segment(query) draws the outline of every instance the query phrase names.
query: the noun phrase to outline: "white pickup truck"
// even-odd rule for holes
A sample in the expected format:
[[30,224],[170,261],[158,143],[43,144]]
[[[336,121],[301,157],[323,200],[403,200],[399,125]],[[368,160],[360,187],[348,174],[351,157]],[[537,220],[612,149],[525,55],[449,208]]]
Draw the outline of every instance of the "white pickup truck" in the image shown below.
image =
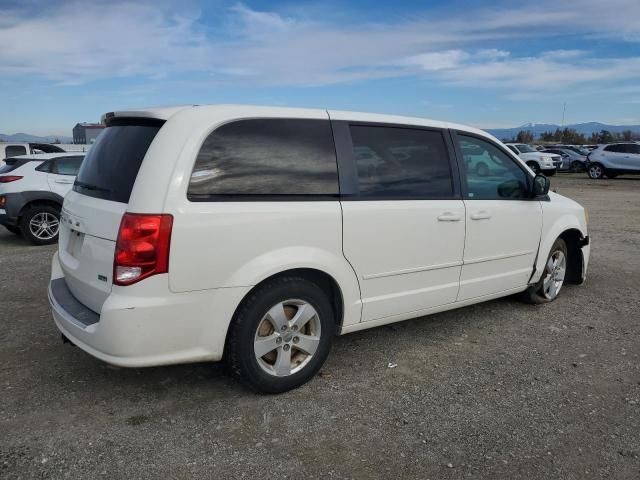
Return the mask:
[[30,154],[45,153],[65,153],[64,149],[56,145],[50,144],[36,143],[4,142],[0,142],[0,167],[4,162],[5,158],[13,157]]
[[555,174],[558,168],[560,168],[562,163],[562,157],[559,155],[541,152],[529,145],[518,143],[507,143],[506,146],[522,159],[533,171],[535,174],[542,173],[547,176],[551,176]]

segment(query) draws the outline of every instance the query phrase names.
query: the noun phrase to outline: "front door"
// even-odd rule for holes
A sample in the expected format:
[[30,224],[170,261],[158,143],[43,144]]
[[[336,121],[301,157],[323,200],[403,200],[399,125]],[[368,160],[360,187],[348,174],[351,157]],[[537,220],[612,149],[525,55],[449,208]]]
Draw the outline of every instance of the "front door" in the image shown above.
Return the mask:
[[[539,245],[542,227],[542,209],[539,201],[531,199],[528,194],[529,175],[521,164],[511,157],[500,147],[487,139],[459,133],[455,135],[458,155],[463,157],[462,188],[466,210],[466,237],[458,300],[463,300],[490,295],[525,286],[531,275]],[[467,168],[473,164],[477,168]]]
[[444,131],[373,124],[343,124],[349,150],[343,153],[342,165],[346,156],[353,169],[355,191],[341,202],[343,213],[343,245],[344,255],[356,272],[360,283],[363,306],[362,321],[371,321],[424,310],[441,305],[455,302],[458,291],[464,245],[465,211],[452,171],[453,167],[446,145]]

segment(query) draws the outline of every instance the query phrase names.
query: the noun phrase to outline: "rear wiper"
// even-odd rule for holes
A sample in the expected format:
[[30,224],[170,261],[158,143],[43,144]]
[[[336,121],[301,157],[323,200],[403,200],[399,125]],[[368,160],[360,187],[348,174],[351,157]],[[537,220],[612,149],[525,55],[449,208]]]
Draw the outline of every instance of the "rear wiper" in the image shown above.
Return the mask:
[[74,183],[74,186],[78,186],[85,189],[89,190],[100,191],[107,193],[111,193],[111,190],[106,188],[94,185],[76,180]]

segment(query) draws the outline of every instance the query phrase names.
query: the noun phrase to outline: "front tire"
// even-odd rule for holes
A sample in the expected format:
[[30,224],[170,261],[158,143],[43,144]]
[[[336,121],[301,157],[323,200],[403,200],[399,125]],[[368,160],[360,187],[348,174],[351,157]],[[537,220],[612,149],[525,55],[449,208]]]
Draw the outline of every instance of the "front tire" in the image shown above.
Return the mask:
[[571,171],[575,173],[582,171],[584,168],[583,164],[579,161],[576,160],[576,161],[571,162],[570,167]]
[[227,342],[228,351],[226,361],[231,372],[254,390],[265,393],[281,393],[300,386],[314,377],[328,356],[335,331],[335,314],[327,295],[316,283],[300,276],[286,276],[269,281],[255,289],[242,304],[233,319]]
[[28,208],[22,215],[20,219],[20,229],[25,239],[36,245],[43,245],[55,243],[58,239],[60,215],[60,210],[50,205],[37,205]]
[[554,301],[558,296],[563,285],[567,270],[568,260],[568,255],[566,243],[563,239],[558,238],[554,243],[550,251],[544,270],[540,279],[535,285],[531,286],[522,294],[521,299],[528,303],[537,304],[548,303]]
[[605,175],[605,171],[604,167],[600,164],[598,163],[594,163],[589,165],[587,171],[589,178],[594,179],[603,179]]

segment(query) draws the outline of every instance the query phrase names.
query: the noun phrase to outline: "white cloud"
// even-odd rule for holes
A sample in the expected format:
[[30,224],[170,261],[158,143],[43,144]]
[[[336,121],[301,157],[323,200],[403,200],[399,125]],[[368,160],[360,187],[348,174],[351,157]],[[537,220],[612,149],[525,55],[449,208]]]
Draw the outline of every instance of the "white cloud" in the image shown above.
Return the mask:
[[197,11],[180,4],[77,2],[32,11],[20,10],[0,12],[0,77],[18,77],[26,74],[47,78],[60,83],[81,83],[104,78],[127,77],[180,80],[265,86],[274,85],[297,86],[322,85],[388,77],[415,75],[453,84],[506,88],[513,91],[524,89],[557,89],[589,82],[611,82],[640,78],[640,59],[595,58],[586,50],[568,49],[545,51],[523,58],[503,49],[491,48],[492,44],[504,46],[518,40],[572,34],[588,38],[594,36],[640,41],[640,2],[636,0],[571,0],[560,2],[547,0],[534,5],[506,7],[498,11],[480,7],[463,11],[376,23],[338,24],[285,15],[272,11],[258,11],[239,2],[228,8],[220,7],[220,28],[208,29]]

